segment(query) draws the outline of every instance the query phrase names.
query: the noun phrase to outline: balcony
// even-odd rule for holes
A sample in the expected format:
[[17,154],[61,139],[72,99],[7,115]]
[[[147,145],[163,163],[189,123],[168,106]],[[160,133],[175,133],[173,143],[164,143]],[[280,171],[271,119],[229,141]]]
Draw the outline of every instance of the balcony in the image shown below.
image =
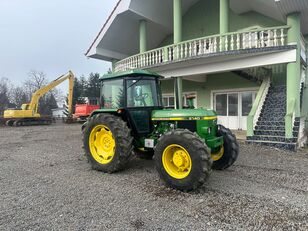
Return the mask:
[[152,69],[156,70],[159,67],[190,60],[203,59],[215,56],[224,56],[228,54],[234,55],[248,52],[253,53],[265,52],[277,49],[281,49],[287,45],[287,33],[290,26],[279,26],[281,27],[264,28],[255,30],[230,33],[215,35],[191,40],[159,48],[129,57],[120,61],[115,64],[115,71],[118,72],[136,69]]

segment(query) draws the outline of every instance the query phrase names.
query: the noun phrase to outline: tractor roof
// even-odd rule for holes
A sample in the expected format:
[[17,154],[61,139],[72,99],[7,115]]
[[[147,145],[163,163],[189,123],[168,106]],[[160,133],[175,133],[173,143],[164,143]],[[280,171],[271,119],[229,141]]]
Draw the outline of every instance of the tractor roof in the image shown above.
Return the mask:
[[101,80],[114,78],[125,77],[131,77],[146,76],[150,76],[159,78],[163,78],[159,74],[145,70],[132,70],[123,72],[118,72],[102,75],[104,76],[100,77]]

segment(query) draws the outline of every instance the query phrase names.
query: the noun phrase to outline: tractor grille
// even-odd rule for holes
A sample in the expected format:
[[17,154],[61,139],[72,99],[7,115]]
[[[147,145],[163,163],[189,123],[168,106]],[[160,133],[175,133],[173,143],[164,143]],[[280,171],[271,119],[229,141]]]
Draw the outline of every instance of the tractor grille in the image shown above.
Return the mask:
[[177,128],[187,129],[192,132],[196,132],[197,130],[197,122],[195,121],[178,121],[177,124]]

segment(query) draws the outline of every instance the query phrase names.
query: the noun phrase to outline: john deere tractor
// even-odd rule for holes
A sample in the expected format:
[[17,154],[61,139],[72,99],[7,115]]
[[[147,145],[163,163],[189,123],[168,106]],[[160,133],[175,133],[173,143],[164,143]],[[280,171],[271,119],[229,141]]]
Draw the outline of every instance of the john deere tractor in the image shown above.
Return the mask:
[[150,157],[154,156],[155,165],[160,176],[167,185],[173,188],[185,191],[193,190],[204,184],[212,169],[222,170],[231,166],[237,160],[239,149],[236,139],[229,129],[217,124],[217,115],[213,110],[199,109],[164,109],[160,87],[161,76],[147,71],[130,71],[128,72],[109,74],[102,77],[101,98],[101,109],[94,111],[83,126],[85,153],[93,169],[108,173],[113,173],[125,168],[133,152]]

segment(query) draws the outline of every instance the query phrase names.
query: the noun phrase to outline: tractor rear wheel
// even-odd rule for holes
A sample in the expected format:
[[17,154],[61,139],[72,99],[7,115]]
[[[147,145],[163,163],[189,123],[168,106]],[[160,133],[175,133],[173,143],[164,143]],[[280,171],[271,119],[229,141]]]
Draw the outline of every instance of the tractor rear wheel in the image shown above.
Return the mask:
[[86,155],[93,169],[105,172],[110,173],[116,172],[123,169],[127,164],[131,155],[133,146],[133,139],[130,134],[130,130],[125,122],[120,118],[110,114],[98,114],[90,118],[84,130],[84,147]]
[[220,149],[215,152],[211,154],[213,160],[213,164],[212,168],[218,170],[222,170],[227,168],[233,165],[236,160],[238,156],[239,150],[239,146],[236,139],[235,135],[233,134],[232,133],[230,129],[228,129],[221,125],[219,125],[219,127],[217,135],[219,136],[223,136],[224,140],[224,144],[223,145]]
[[155,154],[154,156],[156,168],[160,176],[165,182],[170,187],[184,191],[194,190],[204,184],[211,171],[212,160],[206,144],[195,134],[187,130],[178,129],[168,132],[159,139],[155,149]]

